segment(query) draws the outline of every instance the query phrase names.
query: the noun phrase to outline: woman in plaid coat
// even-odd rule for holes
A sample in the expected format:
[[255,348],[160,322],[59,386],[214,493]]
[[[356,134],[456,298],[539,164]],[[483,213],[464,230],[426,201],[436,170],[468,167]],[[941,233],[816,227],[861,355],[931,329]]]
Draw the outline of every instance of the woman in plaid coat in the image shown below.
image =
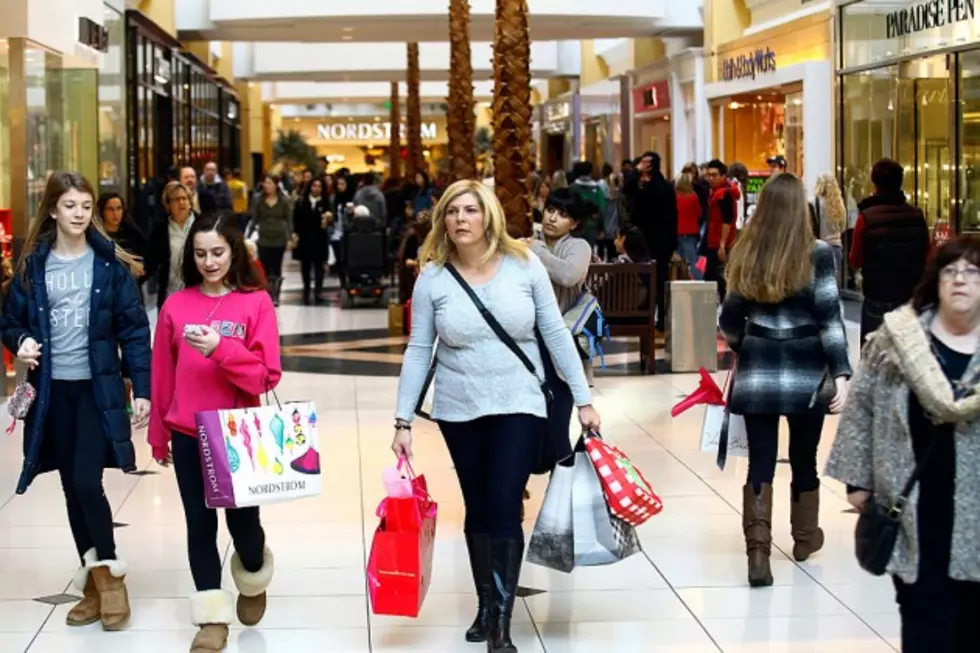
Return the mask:
[[792,470],[791,523],[795,560],[804,561],[823,546],[824,536],[819,526],[819,485],[816,456],[826,412],[838,412],[846,399],[846,382],[851,374],[846,336],[841,312],[834,256],[830,247],[816,239],[810,227],[805,188],[796,176],[784,173],[772,179],[763,189],[755,215],[741,233],[725,269],[729,289],[719,319],[720,329],[738,358],[729,401],[732,413],[744,415],[749,449],[749,473],[743,492],[743,528],[746,539],[749,585],[767,586],[773,583],[769,560],[771,548],[772,483],[775,474],[780,416],[787,416],[790,429],[790,461]]

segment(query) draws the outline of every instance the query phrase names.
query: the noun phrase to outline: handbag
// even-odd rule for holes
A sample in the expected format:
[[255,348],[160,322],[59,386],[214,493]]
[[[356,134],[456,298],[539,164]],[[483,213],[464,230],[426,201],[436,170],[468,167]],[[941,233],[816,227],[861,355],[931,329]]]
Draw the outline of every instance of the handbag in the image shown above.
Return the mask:
[[909,501],[910,496],[937,444],[938,438],[934,436],[921,460],[917,463],[911,475],[899,495],[891,506],[887,506],[872,496],[866,503],[857,521],[855,533],[855,552],[860,567],[874,576],[884,576],[896,545],[902,517]]
[[6,435],[11,435],[15,429],[18,420],[25,420],[29,413],[36,395],[35,388],[26,380],[17,384],[13,394],[8,402],[8,413],[12,416],[12,421],[6,431]]

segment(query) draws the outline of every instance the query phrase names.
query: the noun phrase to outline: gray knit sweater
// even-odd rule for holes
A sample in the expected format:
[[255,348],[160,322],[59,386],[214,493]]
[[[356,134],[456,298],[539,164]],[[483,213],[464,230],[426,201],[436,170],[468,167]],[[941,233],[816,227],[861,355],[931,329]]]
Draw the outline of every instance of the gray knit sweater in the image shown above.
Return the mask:
[[[489,415],[516,414],[547,415],[546,403],[538,381],[492,331],[465,292],[442,265],[430,264],[424,268],[415,285],[412,301],[412,328],[410,341],[405,353],[399,384],[396,418],[411,422],[429,368],[434,345],[437,358],[432,417],[438,420],[465,422]],[[543,374],[541,356],[534,331],[537,327],[559,371],[568,382],[577,406],[590,405],[592,398],[579,356],[558,307],[547,271],[537,256],[529,255],[528,260],[507,256],[490,282],[472,287],[484,304],[534,364],[539,376]]]

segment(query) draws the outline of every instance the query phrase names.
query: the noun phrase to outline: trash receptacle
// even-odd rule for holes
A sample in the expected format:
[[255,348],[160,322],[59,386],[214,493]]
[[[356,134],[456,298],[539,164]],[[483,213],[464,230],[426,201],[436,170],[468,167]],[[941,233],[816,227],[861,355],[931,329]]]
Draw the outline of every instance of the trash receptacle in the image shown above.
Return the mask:
[[717,330],[717,315],[718,299],[716,282],[696,281],[672,281],[669,285],[668,329],[666,347],[666,357],[671,372],[696,372],[702,367],[711,372],[718,370]]

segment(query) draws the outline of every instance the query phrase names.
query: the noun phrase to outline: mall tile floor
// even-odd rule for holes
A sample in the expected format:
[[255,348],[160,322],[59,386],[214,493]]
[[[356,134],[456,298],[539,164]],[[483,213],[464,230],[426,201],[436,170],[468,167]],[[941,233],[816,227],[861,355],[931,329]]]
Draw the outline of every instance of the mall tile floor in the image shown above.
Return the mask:
[[[776,494],[774,588],[747,589],[738,501],[746,467],[741,459],[719,472],[711,456],[698,452],[699,410],[671,420],[669,407],[697,384],[694,375],[599,377],[595,401],[604,418],[605,432],[627,451],[662,496],[666,509],[640,529],[644,553],[612,567],[581,569],[568,576],[526,564],[520,581],[534,592],[515,606],[515,637],[522,653],[591,653],[602,650],[618,653],[869,653],[898,650],[899,623],[889,580],[871,578],[859,570],[851,554],[855,516],[849,513],[840,484],[824,481],[822,515],[828,545],[812,561],[799,565],[789,558],[788,467],[780,464]],[[418,620],[372,616],[365,590],[364,569],[382,489],[380,473],[393,462],[389,448],[398,368],[381,377],[357,376],[355,359],[350,374],[315,375],[289,371],[279,389],[280,398],[315,400],[320,416],[325,485],[322,497],[263,509],[263,518],[278,567],[265,619],[259,628],[233,627],[228,653],[482,652],[461,639],[475,606],[461,529],[462,505],[448,455],[434,428],[417,427],[417,466],[426,475],[440,506],[435,569],[431,590]],[[0,651],[6,653],[110,653],[186,651],[194,632],[189,622],[187,597],[193,590],[186,555],[181,508],[173,474],[153,464],[142,432],[135,436],[144,475],[106,474],[106,491],[116,514],[119,553],[128,559],[133,618],[128,631],[108,634],[96,626],[69,630],[64,623],[69,604],[51,605],[38,599],[75,591],[68,584],[77,565],[56,475],[43,475],[25,496],[12,496],[21,458],[19,433],[0,440]],[[295,306],[292,301],[280,309],[283,334],[384,330],[386,310]],[[545,487],[545,478],[534,478],[526,528],[530,529]],[[821,453],[825,458],[836,424],[829,420]],[[230,557],[229,538],[222,525],[221,548]]]

